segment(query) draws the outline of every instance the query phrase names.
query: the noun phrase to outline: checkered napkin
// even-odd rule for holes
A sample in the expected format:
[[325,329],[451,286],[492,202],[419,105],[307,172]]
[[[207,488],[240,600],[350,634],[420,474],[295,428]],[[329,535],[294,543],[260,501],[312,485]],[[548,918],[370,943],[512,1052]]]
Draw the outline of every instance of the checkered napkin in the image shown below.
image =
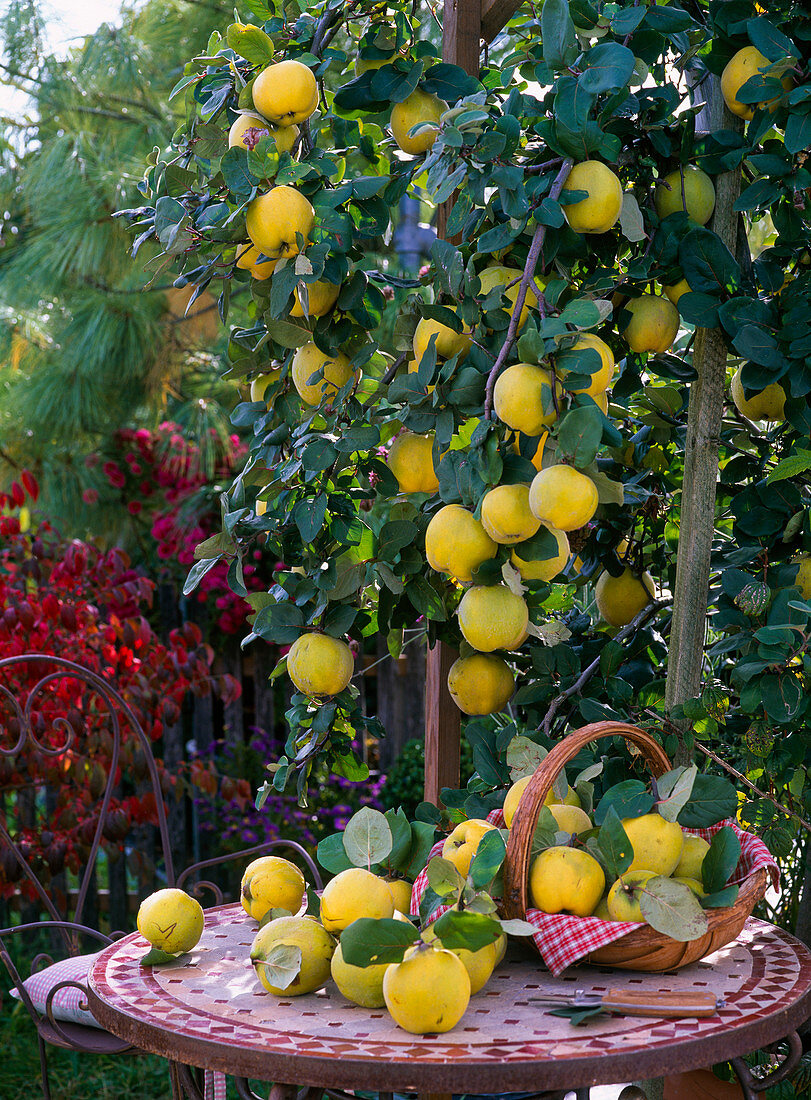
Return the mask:
[[[528,909],[526,919],[538,929],[533,938],[546,966],[556,976],[578,960],[602,947],[623,937],[643,925],[637,922],[613,922],[591,917],[579,917],[562,914],[550,915],[535,909]],[[684,830],[690,835],[701,837],[709,842],[714,834],[726,824],[733,828],[741,843],[741,858],[729,884],[741,884],[751,873],[766,867],[772,886],[777,887],[780,879],[776,862],[763,842],[757,837],[742,831],[734,820],[729,819],[708,828]],[[415,882],[412,897],[412,915],[417,915],[420,902],[427,887],[427,869],[422,869]],[[487,820],[499,828],[504,828],[504,818],[500,809],[491,812]],[[441,852],[444,839],[435,844],[429,855],[429,860]],[[447,910],[448,906],[442,906],[432,917],[433,921]]]

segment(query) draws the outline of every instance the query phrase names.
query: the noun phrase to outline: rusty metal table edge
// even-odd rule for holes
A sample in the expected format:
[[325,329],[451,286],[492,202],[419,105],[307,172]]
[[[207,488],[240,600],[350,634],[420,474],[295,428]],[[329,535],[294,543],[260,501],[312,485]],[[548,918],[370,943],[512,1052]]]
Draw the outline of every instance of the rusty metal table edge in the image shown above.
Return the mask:
[[571,1089],[661,1076],[738,1057],[783,1038],[811,1017],[811,989],[793,1005],[767,1018],[736,1029],[728,1035],[685,1040],[659,1050],[602,1055],[598,1058],[557,1057],[549,1063],[511,1061],[507,1066],[470,1062],[465,1064],[419,1063],[383,1063],[358,1059],[280,1054],[251,1050],[190,1036],[174,1034],[110,1007],[98,995],[90,982],[89,1008],[106,1029],[142,1050],[197,1067],[259,1080],[356,1090],[480,1093],[564,1088]]

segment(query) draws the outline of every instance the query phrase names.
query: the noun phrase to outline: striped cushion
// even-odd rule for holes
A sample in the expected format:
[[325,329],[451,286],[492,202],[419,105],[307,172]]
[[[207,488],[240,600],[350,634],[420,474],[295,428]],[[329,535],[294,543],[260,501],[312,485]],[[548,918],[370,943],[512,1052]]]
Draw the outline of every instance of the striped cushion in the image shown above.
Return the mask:
[[[34,1006],[39,1013],[45,1015],[47,997],[51,990],[62,981],[70,980],[86,984],[89,970],[96,957],[95,953],[71,958],[54,964],[32,975],[23,984]],[[67,986],[57,991],[52,1002],[53,1017],[57,1020],[101,1028],[87,1007],[86,999],[83,993],[74,986]],[[20,999],[19,991],[13,987],[10,992],[13,997]]]

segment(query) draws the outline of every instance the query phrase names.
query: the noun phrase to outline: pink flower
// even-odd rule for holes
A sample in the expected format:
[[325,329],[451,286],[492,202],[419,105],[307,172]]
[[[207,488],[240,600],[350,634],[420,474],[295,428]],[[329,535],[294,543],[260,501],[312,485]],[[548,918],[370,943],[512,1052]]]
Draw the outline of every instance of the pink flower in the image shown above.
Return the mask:
[[97,490],[92,488],[87,488],[82,493],[82,498],[85,503],[90,504],[95,504],[98,500],[99,495]]

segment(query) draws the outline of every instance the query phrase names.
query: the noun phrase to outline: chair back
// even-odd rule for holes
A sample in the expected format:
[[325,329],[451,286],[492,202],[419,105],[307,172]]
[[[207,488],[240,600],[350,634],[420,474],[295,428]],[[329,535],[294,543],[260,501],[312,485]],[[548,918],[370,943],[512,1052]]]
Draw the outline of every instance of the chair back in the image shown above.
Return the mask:
[[5,898],[7,912],[19,910],[19,922],[8,919],[0,936],[48,927],[61,936],[67,954],[79,954],[84,934],[110,943],[110,938],[87,926],[86,915],[95,908],[99,850],[104,842],[111,855],[124,859],[121,846],[133,826],[130,810],[136,805],[140,818],[157,826],[157,837],[167,885],[174,885],[175,878],[161,779],[150,741],[133,711],[114,685],[92,670],[56,655],[29,653],[0,660],[0,898]]

